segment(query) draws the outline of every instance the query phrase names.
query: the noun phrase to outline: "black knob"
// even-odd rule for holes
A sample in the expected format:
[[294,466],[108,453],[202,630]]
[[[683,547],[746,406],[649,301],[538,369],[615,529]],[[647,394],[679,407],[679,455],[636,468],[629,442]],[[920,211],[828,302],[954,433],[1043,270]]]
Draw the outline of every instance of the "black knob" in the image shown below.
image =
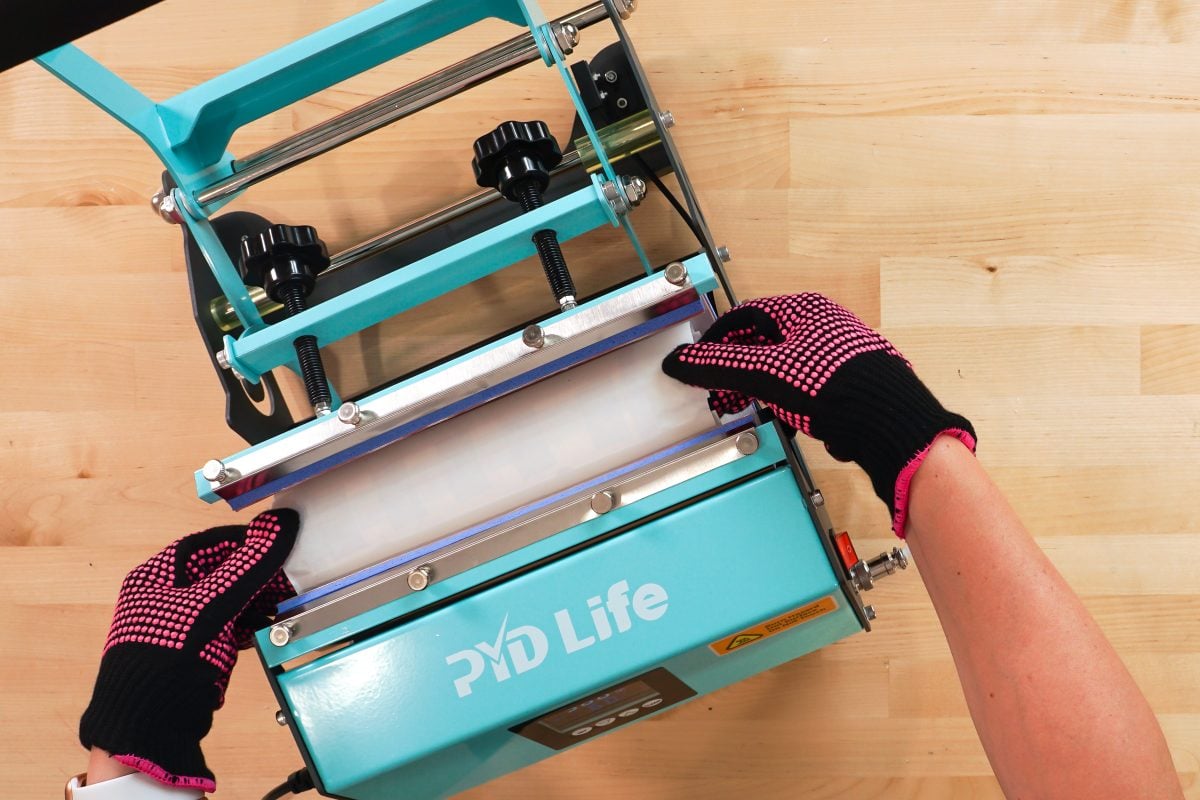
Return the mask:
[[[261,286],[272,300],[283,305],[289,318],[307,310],[306,299],[315,287],[318,274],[331,266],[326,247],[313,227],[276,224],[256,235],[242,237],[240,251],[240,270],[244,283]],[[309,399],[318,416],[330,413],[332,397],[315,335],[302,335],[292,341]]]
[[540,121],[520,122],[509,120],[475,142],[473,166],[478,184],[485,188],[495,188],[507,199],[520,202],[515,188],[527,181],[534,181],[543,192],[549,185],[551,171],[562,162],[562,154],[558,144],[545,123]]
[[245,284],[262,286],[270,298],[276,302],[284,303],[284,295],[293,294],[288,287],[297,286],[306,298],[314,289],[318,274],[330,267],[330,260],[326,246],[312,226],[293,226],[278,224],[269,227],[257,235],[242,237],[240,270]]

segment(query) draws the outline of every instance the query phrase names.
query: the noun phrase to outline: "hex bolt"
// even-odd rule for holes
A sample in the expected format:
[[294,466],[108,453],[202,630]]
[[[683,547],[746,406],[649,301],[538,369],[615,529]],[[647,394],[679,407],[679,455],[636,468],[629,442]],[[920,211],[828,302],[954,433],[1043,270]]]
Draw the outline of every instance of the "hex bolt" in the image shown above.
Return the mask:
[[528,347],[535,349],[541,349],[546,343],[544,330],[539,325],[530,325],[523,330],[522,337],[522,342]]
[[820,491],[816,491],[811,495],[811,499],[814,506],[819,507],[823,506],[825,502],[823,495]]
[[576,25],[569,23],[561,23],[552,26],[551,31],[557,45],[564,55],[569,55],[573,53],[580,40],[580,31]]
[[351,402],[346,402],[339,408],[337,416],[339,420],[345,424],[353,426],[357,426],[362,422],[363,416],[360,408],[357,403]]
[[287,645],[291,640],[294,633],[294,628],[292,624],[283,621],[272,626],[269,633],[269,641],[278,648]]
[[[544,206],[544,193],[549,185],[551,171],[562,162],[562,153],[545,122],[538,121],[522,122],[508,121],[474,143],[475,156],[472,163],[478,184],[485,188],[496,188],[506,199],[520,204],[526,214]],[[551,288],[563,312],[577,306],[575,288],[555,230],[545,229],[534,233],[532,238]]]
[[721,246],[717,248],[717,254],[720,260],[724,263],[729,263],[732,259],[730,251],[727,246]]
[[677,286],[682,286],[688,281],[688,273],[685,265],[679,262],[673,262],[667,266],[664,272],[664,276],[668,283]]
[[618,73],[614,70],[609,70],[604,73],[603,77],[606,82],[610,84],[616,84],[619,78]]
[[877,614],[875,609],[873,605],[867,605],[863,608],[866,619],[869,621],[873,621],[877,618]]
[[[240,269],[243,279],[249,284],[262,286],[271,299],[284,306],[289,317],[299,315],[307,309],[307,298],[315,288],[317,275],[329,267],[330,261],[326,247],[311,226],[272,225],[256,236],[244,236],[241,242]],[[332,413],[331,394],[316,337],[311,335],[296,337],[293,343],[309,400],[317,417]]]
[[427,588],[432,578],[432,568],[428,565],[422,565],[412,570],[408,575],[407,582],[411,590],[416,591],[422,591]]
[[173,195],[170,191],[164,190],[153,195],[150,202],[152,207],[164,221],[170,224],[178,225],[183,223],[183,218]]
[[659,114],[659,119],[664,128],[670,129],[676,125],[676,120],[672,111],[668,110],[664,110]]
[[287,725],[287,717],[283,710],[281,709],[276,712],[275,716],[275,720],[279,726],[283,727]]

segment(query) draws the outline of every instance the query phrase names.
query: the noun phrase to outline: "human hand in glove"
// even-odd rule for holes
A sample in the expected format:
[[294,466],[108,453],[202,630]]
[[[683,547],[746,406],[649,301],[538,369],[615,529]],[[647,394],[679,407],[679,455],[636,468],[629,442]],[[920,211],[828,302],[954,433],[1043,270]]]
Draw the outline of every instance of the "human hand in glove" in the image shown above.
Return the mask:
[[254,631],[266,624],[280,601],[296,594],[280,569],[294,543],[300,516],[292,509],[274,509],[259,515],[247,526],[224,526],[183,537],[129,573],[122,584],[90,705],[80,721],[80,740],[85,748],[99,748],[112,754],[113,759],[169,785],[213,792],[216,783],[200,749],[200,741],[210,730],[214,711],[220,708],[239,651],[252,645]]
[[700,342],[677,347],[663,362],[666,375],[710,391],[709,405],[719,414],[735,413],[755,399],[770,408],[784,423],[823,442],[833,457],[857,463],[866,471],[878,496],[889,506],[895,534],[904,538],[909,484],[936,437],[945,434],[956,437],[973,451],[977,440],[970,421],[945,409],[915,375],[909,363],[891,343],[845,308],[819,294],[807,293],[751,300],[732,309],[715,322]]

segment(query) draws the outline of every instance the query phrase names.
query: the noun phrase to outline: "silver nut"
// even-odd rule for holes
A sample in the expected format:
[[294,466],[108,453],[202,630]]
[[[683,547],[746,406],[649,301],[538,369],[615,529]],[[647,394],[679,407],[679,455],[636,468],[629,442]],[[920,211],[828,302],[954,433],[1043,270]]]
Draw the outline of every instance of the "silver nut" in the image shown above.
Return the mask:
[[560,310],[564,312],[575,309],[578,305],[576,297],[572,295],[567,295],[560,299]]
[[279,726],[287,726],[287,717],[285,713],[281,709],[276,712],[275,716],[275,720]]
[[673,262],[667,266],[664,272],[664,276],[668,283],[677,286],[682,286],[688,281],[688,273],[685,265],[679,262]]
[[216,483],[223,483],[229,478],[229,473],[222,461],[214,459],[206,462],[202,468],[201,473],[206,480]]
[[636,10],[638,5],[637,0],[617,0],[616,5],[619,14],[622,19],[625,20],[629,19]]
[[628,107],[629,103],[628,99],[624,97],[617,98],[616,104],[619,109],[624,109]]
[[422,591],[427,588],[431,580],[432,572],[432,568],[427,565],[423,565],[411,571],[408,576],[407,582],[411,590],[416,591]]
[[871,621],[875,620],[877,616],[876,611],[873,605],[865,605],[864,608],[864,612],[867,620]]
[[290,642],[294,631],[293,626],[288,623],[277,623],[270,628],[269,637],[269,641],[274,645],[278,647],[282,647]]
[[320,417],[328,416],[333,413],[331,404],[328,402],[322,401],[313,406],[314,410],[315,416]]
[[720,246],[717,250],[717,254],[720,260],[724,263],[729,263],[732,259],[730,251],[727,246]]
[[626,198],[612,181],[607,181],[602,184],[603,196],[617,216],[622,216],[629,212],[631,208],[630,204]]
[[580,39],[580,33],[578,28],[571,23],[553,24],[552,31],[556,43],[564,55],[570,55],[579,43]]
[[227,351],[223,349],[215,353],[215,359],[218,366],[223,370],[229,370],[231,366]]
[[357,403],[351,402],[346,402],[341,405],[337,413],[337,417],[342,423],[353,426],[357,426],[362,422],[363,416],[360,408]]
[[150,202],[152,207],[164,221],[170,224],[182,224],[183,218],[172,193],[164,191],[160,191],[153,196]]
[[610,84],[615,84],[619,78],[618,73],[614,70],[609,70],[604,73],[603,77],[606,82]]
[[750,455],[756,452],[759,448],[759,440],[756,434],[750,431],[746,431],[739,434],[735,439],[735,447],[740,454],[745,455]]
[[645,182],[641,177],[635,176],[623,176],[622,181],[626,195],[630,203],[634,206],[638,206],[645,197],[647,193],[647,186]]
[[817,491],[812,494],[811,499],[814,506],[819,507],[823,506],[825,502],[823,495],[820,491]]
[[664,110],[659,114],[659,119],[664,128],[670,129],[676,125],[676,120],[672,111],[668,110]]
[[545,344],[545,332],[539,325],[530,325],[523,330],[522,337],[522,342],[528,347],[535,349],[541,349]]
[[616,494],[610,490],[604,490],[593,495],[590,500],[590,506],[593,512],[599,515],[605,514],[612,510],[617,504]]

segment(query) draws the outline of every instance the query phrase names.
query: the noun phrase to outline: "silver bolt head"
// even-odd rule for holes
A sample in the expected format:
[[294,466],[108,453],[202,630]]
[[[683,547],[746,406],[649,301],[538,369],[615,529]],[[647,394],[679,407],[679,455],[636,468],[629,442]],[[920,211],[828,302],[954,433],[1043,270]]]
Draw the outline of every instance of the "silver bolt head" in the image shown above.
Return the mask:
[[871,621],[875,620],[877,616],[876,611],[873,605],[865,605],[864,608],[864,612],[867,620]]
[[735,439],[735,447],[740,454],[749,456],[759,450],[759,440],[756,434],[750,431],[746,431],[739,434]]
[[175,201],[173,194],[169,192],[161,191],[152,196],[150,203],[152,207],[164,221],[170,224],[182,224],[183,219]]
[[685,265],[679,262],[673,262],[667,266],[664,272],[664,276],[668,283],[677,286],[682,286],[688,281],[688,273]]
[[676,120],[672,111],[668,110],[663,110],[659,116],[660,121],[664,127],[668,129],[673,128],[676,124]]
[[346,402],[341,405],[337,413],[338,420],[347,425],[356,426],[360,424],[363,418],[361,410],[357,403],[351,402]]
[[432,570],[427,564],[413,569],[408,575],[407,582],[411,590],[416,591],[422,591],[428,587],[431,578]]
[[893,548],[892,555],[899,569],[906,570],[909,566],[911,554],[907,546],[900,548]]
[[625,176],[621,179],[630,203],[635,206],[639,205],[645,197],[647,193],[647,186],[645,182],[641,177],[635,176]]
[[609,70],[604,73],[603,77],[605,81],[611,84],[615,84],[619,78],[618,73],[614,70]]
[[322,401],[313,406],[316,417],[322,417],[327,416],[333,413],[332,408],[330,403]]
[[522,337],[522,342],[528,347],[535,349],[541,349],[545,344],[545,332],[539,325],[530,325],[523,330]]
[[811,497],[813,505],[819,507],[823,506],[825,502],[823,495],[820,491],[815,491]]
[[624,109],[628,107],[629,103],[628,99],[624,97],[617,98],[616,106],[620,109]]
[[201,473],[206,480],[216,483],[223,483],[228,477],[228,471],[222,461],[214,459],[206,462],[202,468]]
[[580,39],[580,31],[574,24],[568,23],[563,23],[553,27],[553,33],[556,42],[564,55],[570,55],[579,43]]
[[281,647],[289,643],[292,637],[292,627],[286,623],[279,623],[272,626],[269,633],[269,641],[277,647]]
[[619,0],[616,4],[620,17],[624,20],[629,19],[636,10],[638,5],[637,0]]
[[617,499],[615,493],[610,490],[604,490],[593,495],[590,500],[590,506],[593,512],[599,515],[605,514],[612,510],[616,505]]
[[720,246],[717,250],[717,254],[720,260],[724,263],[729,263],[732,259],[730,251],[727,246]]
[[229,370],[231,366],[227,351],[223,349],[215,353],[215,359],[218,366],[223,370]]
[[287,717],[285,713],[281,709],[276,712],[275,716],[275,720],[279,726],[287,726]]

